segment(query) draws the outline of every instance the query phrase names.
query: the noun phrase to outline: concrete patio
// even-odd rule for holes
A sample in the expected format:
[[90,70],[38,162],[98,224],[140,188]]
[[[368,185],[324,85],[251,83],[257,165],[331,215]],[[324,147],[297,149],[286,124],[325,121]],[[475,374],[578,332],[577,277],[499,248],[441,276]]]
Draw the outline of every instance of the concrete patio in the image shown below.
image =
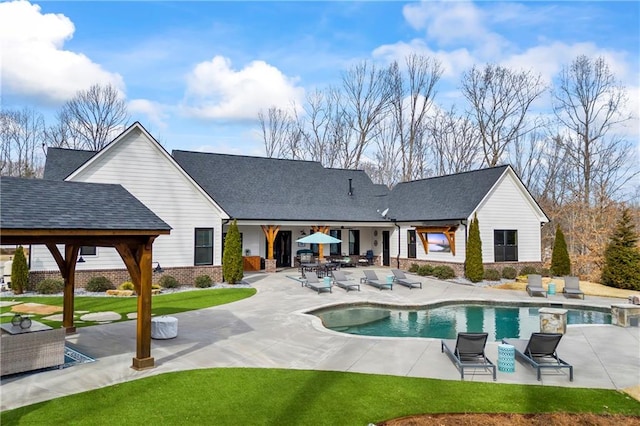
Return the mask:
[[[448,300],[534,301],[606,307],[624,300],[587,296],[585,300],[567,299],[560,294],[548,298],[530,298],[524,291],[513,291],[459,284],[421,277],[423,289],[411,289],[395,285],[392,291],[361,285],[361,292],[334,288],[332,293],[317,293],[288,278],[296,270],[286,270],[272,274],[257,273],[244,278],[259,291],[255,296],[232,304],[174,315],[179,321],[179,334],[174,340],[152,340],[152,355],[157,363],[155,368],[139,372],[130,368],[136,345],[136,322],[132,321],[82,328],[76,333],[67,337],[67,341],[98,361],[69,368],[7,377],[1,380],[1,409],[5,410],[59,397],[167,372],[201,368],[242,367],[325,370],[460,380],[459,372],[446,355],[441,353],[439,339],[372,337],[351,336],[324,329],[318,318],[304,313],[309,310],[341,303],[372,302],[400,305],[419,305]],[[558,349],[560,356],[574,365],[574,381],[570,383],[567,372],[545,371],[540,382],[536,380],[535,370],[517,361],[515,373],[498,372],[497,383],[510,383],[592,388],[621,389],[640,386],[640,327],[625,328],[608,325],[570,326]],[[483,371],[465,373],[465,380],[492,382],[491,375]],[[488,342],[486,351],[490,359],[497,361],[498,342]],[[346,272],[356,280],[363,276],[362,268],[355,268]],[[382,277],[388,273],[388,269],[372,268]]]

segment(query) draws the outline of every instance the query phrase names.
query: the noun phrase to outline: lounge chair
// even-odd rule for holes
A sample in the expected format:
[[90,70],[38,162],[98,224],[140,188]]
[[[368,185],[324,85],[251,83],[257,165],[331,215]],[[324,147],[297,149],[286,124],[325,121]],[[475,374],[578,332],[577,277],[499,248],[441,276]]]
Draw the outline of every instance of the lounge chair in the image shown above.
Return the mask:
[[502,339],[502,342],[514,346],[515,350],[516,356],[527,362],[537,369],[537,380],[541,380],[541,370],[544,368],[569,368],[569,373],[570,381],[573,381],[573,366],[558,357],[556,350],[563,334],[555,333],[532,333],[529,340],[523,339]]
[[541,275],[535,274],[530,274],[527,276],[528,282],[526,289],[527,293],[531,296],[535,294],[541,294],[547,297],[547,292],[542,285],[542,279]]
[[393,291],[393,283],[389,283],[379,280],[375,272],[371,270],[364,270],[365,277],[361,278],[360,282],[368,284],[378,288],[381,290],[387,288]]
[[579,278],[572,276],[564,276],[564,284],[563,293],[565,297],[574,296],[580,297],[584,300],[584,293],[580,289]]
[[394,282],[405,286],[411,289],[415,287],[422,288],[422,283],[419,281],[410,280],[404,273],[403,271],[396,269],[391,269],[394,276]]
[[452,339],[445,339],[441,340],[441,352],[446,352],[460,372],[462,381],[464,378],[464,372],[465,368],[469,368],[476,369],[480,368],[491,371],[493,376],[493,380],[496,381],[496,366],[485,356],[485,349],[488,333],[458,333],[456,340]]
[[358,283],[351,281],[347,278],[343,272],[337,270],[333,270],[332,273],[334,281],[334,284],[348,291],[352,290],[356,290],[360,291],[360,286]]
[[308,287],[318,292],[318,295],[322,291],[327,291],[332,292],[332,287],[330,282],[326,283],[324,280],[320,280],[315,273],[312,272],[305,275],[305,280],[303,281],[303,285]]

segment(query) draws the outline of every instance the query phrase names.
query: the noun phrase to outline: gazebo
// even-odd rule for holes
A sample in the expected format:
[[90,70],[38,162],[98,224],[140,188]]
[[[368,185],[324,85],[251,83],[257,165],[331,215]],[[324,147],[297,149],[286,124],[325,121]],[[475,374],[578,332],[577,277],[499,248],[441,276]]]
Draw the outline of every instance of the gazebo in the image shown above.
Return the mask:
[[[154,359],[151,355],[151,303],[152,248],[154,240],[161,235],[168,235],[172,228],[120,185],[72,182],[2,177],[0,181],[0,243],[4,245],[42,244],[47,246],[57,264],[64,281],[63,326],[70,333],[75,332],[74,313],[75,270],[80,246],[114,247],[121,257],[130,275],[138,296],[137,311],[137,344],[136,353],[131,367],[137,370],[154,367]],[[64,246],[63,254],[59,248],[59,244]]]

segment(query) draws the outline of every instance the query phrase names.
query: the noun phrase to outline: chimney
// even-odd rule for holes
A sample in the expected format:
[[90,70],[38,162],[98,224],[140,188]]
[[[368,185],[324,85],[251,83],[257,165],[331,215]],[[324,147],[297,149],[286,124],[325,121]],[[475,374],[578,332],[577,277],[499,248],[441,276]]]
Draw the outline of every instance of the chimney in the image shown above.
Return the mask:
[[352,179],[350,178],[348,179],[349,183],[349,188],[348,195],[351,196],[353,195],[352,183]]

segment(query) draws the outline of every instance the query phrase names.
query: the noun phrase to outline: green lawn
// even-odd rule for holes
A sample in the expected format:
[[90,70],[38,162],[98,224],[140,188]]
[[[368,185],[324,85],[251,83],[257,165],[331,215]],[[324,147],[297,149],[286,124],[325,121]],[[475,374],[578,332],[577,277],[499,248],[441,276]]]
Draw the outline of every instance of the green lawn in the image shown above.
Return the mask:
[[37,425],[54,424],[77,425],[175,425],[182,424],[205,425],[365,425],[369,423],[418,413],[528,413],[551,412],[640,415],[640,402],[622,393],[609,390],[451,381],[365,374],[317,371],[270,369],[223,368],[168,373],[19,408],[0,413],[1,425]]
[[[256,293],[255,288],[223,288],[219,289],[207,289],[155,295],[152,298],[152,315],[165,315],[216,306],[229,303],[249,297]],[[74,300],[74,310],[86,313],[112,311],[120,314],[123,322],[127,320],[127,314],[137,312],[137,297],[100,297],[76,296]],[[17,297],[12,296],[0,298],[0,301],[14,301],[26,303],[37,303],[63,307],[63,296],[51,296]],[[50,321],[42,318],[49,315],[28,314],[31,318],[56,328],[61,326],[61,321]],[[98,324],[93,321],[76,321],[76,327],[84,327]],[[11,315],[0,316],[0,321],[8,323],[11,319]],[[4,314],[11,311],[11,306],[0,308],[0,313]]]

